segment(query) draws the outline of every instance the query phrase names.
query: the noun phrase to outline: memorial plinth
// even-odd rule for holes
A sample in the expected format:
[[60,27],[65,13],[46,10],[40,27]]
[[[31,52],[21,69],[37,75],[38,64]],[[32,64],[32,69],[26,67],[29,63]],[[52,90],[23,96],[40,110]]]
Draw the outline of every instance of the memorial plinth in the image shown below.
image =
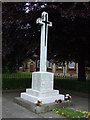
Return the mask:
[[22,98],[28,101],[35,103],[37,103],[38,100],[43,102],[41,103],[43,104],[52,103],[59,99],[64,100],[64,95],[58,93],[60,92],[57,90],[53,90],[53,84],[54,74],[49,72],[33,72],[32,75],[32,88],[30,89],[26,89],[26,92],[25,93],[21,93],[21,98]]

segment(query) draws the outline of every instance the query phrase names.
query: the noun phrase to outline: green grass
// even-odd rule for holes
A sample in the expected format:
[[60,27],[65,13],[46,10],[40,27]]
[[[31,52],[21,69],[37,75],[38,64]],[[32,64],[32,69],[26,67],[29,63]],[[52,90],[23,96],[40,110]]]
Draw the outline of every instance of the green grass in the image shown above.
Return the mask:
[[2,78],[5,79],[9,79],[16,78],[14,79],[23,78],[31,78],[32,77],[32,73],[30,72],[15,72],[13,73],[6,73],[2,74]]
[[83,114],[82,112],[76,111],[72,109],[68,108],[57,108],[52,110],[57,114],[60,114],[68,118],[82,118]]
[[14,73],[4,73],[2,76],[2,89],[19,89],[31,87],[31,78],[32,76],[30,72],[16,72]]
[[70,79],[66,78],[66,79],[55,78],[54,84],[55,82],[54,86],[55,88],[60,89],[73,90],[71,91],[83,92],[88,93],[90,90],[90,86],[89,88],[90,84],[90,80],[86,81],[85,82],[79,81],[76,79]]
[[[15,72],[13,73],[3,73],[2,76],[2,88],[5,89],[15,89],[26,88],[30,87],[29,88],[31,87],[32,77],[32,73],[28,72]],[[81,82],[76,79],[64,78],[56,78],[55,76],[54,84],[54,88],[57,89],[63,89],[70,90],[74,91],[87,93],[89,89],[90,92],[90,86],[89,88],[90,84],[90,80],[89,80],[85,82]]]

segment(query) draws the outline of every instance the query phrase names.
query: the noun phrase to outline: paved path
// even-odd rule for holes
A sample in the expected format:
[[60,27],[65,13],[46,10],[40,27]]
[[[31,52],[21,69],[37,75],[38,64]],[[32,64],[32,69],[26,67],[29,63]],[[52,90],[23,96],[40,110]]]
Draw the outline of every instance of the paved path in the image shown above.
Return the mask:
[[[64,117],[60,115],[56,115],[54,112],[50,112],[38,114],[36,114],[17,104],[13,102],[14,97],[18,97],[20,94],[20,92],[10,92],[8,93],[3,93],[2,106],[2,114],[3,118],[64,118]],[[88,110],[88,98],[86,95],[85,97],[78,95],[78,96],[73,93],[71,93],[72,99],[73,99],[74,107],[72,108],[84,110]]]
[[76,92],[74,92],[67,90],[62,90],[63,93],[69,93],[72,97],[73,108],[75,109],[79,109],[83,111],[88,111],[88,94]]

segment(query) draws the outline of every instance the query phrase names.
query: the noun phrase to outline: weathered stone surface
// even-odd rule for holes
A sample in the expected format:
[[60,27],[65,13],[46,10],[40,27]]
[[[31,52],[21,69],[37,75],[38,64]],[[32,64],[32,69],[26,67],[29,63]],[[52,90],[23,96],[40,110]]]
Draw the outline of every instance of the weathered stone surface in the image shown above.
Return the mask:
[[64,100],[64,95],[58,93],[60,92],[57,90],[53,90],[54,80],[54,73],[48,72],[46,72],[46,68],[47,54],[47,46],[48,30],[48,26],[52,26],[52,22],[49,22],[48,19],[48,13],[46,12],[42,12],[41,17],[42,18],[38,18],[36,21],[37,24],[38,22],[41,26],[41,41],[40,56],[40,72],[33,72],[32,75],[32,88],[30,89],[26,89],[26,92],[25,93],[21,93],[21,98],[28,101],[33,103],[37,103],[38,101],[38,100],[42,102],[42,104],[46,104],[55,102],[55,100],[60,100],[58,99]]
[[15,102],[20,105],[26,108],[31,111],[35,112],[36,113],[43,113],[51,111],[54,109],[60,107],[58,108],[63,107],[68,107],[72,106],[72,102],[70,101],[63,101],[62,103],[58,104],[54,102],[49,104],[45,104],[40,106],[37,106],[37,105],[33,103],[23,99],[19,97],[17,97],[14,99],[14,103]]
[[42,104],[51,103],[56,101],[54,100],[62,99],[60,100],[64,100],[64,95],[58,93],[60,92],[57,90],[53,90],[53,84],[54,74],[49,72],[33,72],[32,75],[32,89],[26,89],[26,92],[25,93],[21,93],[21,98],[22,98],[29,101],[34,103],[38,101],[38,100],[42,101]]
[[32,75],[32,88],[33,90],[44,91],[53,90],[53,84],[54,74],[49,72],[33,72]]
[[54,96],[59,94],[59,91],[57,90],[50,90],[46,91],[48,90],[41,92],[43,91],[38,91],[31,89],[26,89],[26,93],[29,94],[33,95],[37,97],[45,97]]
[[37,103],[38,100],[43,102],[42,103],[42,104],[46,104],[55,102],[55,100],[60,100],[58,99],[64,100],[64,95],[60,94],[57,95],[57,94],[53,96],[50,95],[49,97],[45,96],[47,97],[36,97],[36,96],[25,93],[21,93],[21,98],[22,98],[28,101],[35,103]]

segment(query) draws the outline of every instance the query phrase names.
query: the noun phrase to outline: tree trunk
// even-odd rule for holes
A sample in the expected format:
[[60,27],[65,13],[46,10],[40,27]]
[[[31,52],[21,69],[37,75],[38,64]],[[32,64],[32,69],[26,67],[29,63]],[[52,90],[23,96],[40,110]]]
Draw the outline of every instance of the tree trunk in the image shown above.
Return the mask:
[[86,81],[85,66],[85,63],[83,59],[79,59],[78,62],[78,80],[81,81]]

